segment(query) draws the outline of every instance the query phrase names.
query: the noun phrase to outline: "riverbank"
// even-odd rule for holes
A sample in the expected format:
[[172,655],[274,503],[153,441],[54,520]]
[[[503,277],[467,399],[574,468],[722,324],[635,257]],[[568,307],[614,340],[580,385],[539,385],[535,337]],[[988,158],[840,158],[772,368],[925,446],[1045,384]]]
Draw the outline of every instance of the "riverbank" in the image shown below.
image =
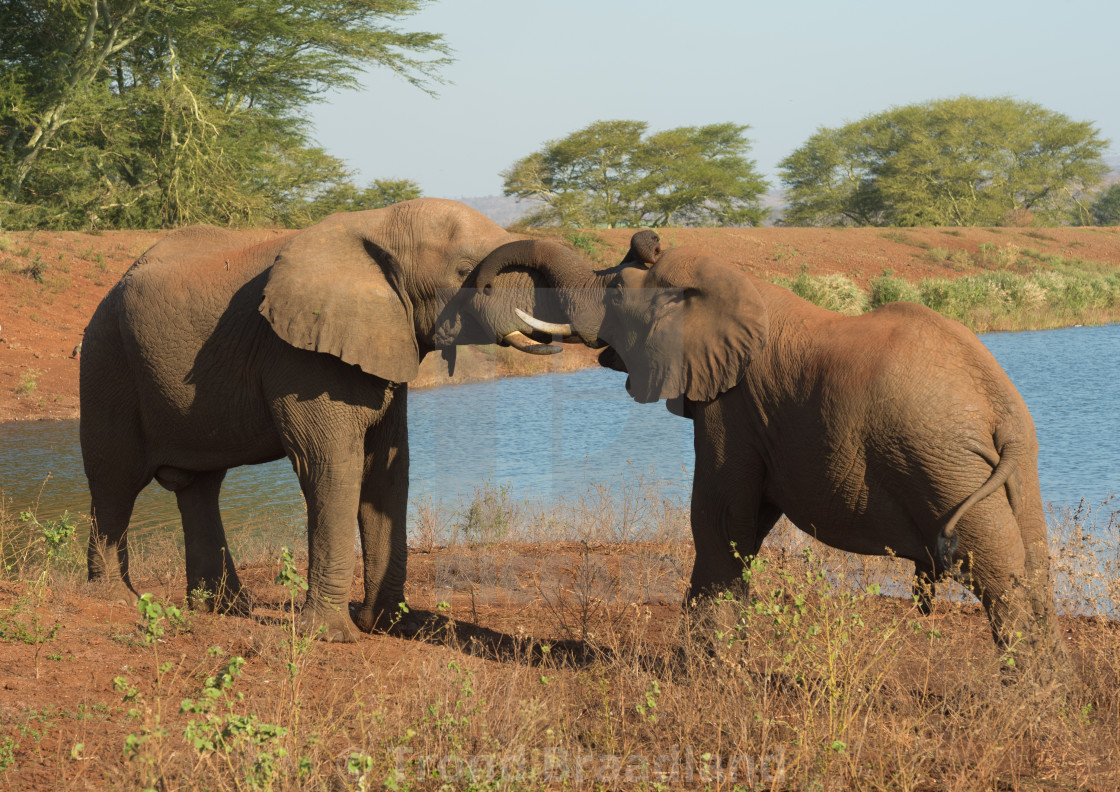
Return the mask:
[[[509,789],[788,789],[961,791],[979,789],[1114,789],[1120,782],[1120,624],[1113,620],[1120,598],[1109,569],[1117,538],[1090,539],[1099,530],[1078,513],[1062,517],[1052,538],[1062,635],[1089,695],[1077,699],[1028,679],[1005,685],[1010,656],[998,655],[979,605],[954,584],[941,585],[932,617],[921,617],[908,598],[878,593],[907,591],[913,565],[835,552],[782,524],[768,540],[752,588],[758,604],[733,607],[738,620],[718,634],[715,651],[683,643],[680,600],[693,556],[683,510],[665,509],[638,542],[600,509],[551,514],[548,524],[509,520],[484,509],[472,511],[442,536],[413,532],[407,593],[410,610],[430,620],[419,636],[370,635],[349,646],[304,641],[292,633],[291,609],[306,558],[285,565],[280,548],[264,543],[233,548],[241,578],[258,598],[251,618],[215,616],[185,609],[182,552],[172,536],[135,548],[133,573],[140,589],[153,595],[141,614],[82,584],[84,548],[59,522],[37,525],[0,512],[0,547],[7,563],[0,573],[0,788]],[[350,597],[362,596],[357,576]]]
[[[699,245],[759,276],[782,283],[808,299],[851,314],[893,299],[917,299],[979,331],[1033,329],[1120,321],[1120,228],[1062,228],[865,229],[758,228],[662,229],[664,246]],[[116,231],[96,233],[45,232],[0,232],[0,421],[78,417],[78,360],[75,352],[83,330],[97,304],[133,261],[167,231]],[[570,345],[563,354],[545,360],[498,348],[461,349],[457,377],[449,380],[438,356],[429,356],[414,387],[430,387],[499,377],[574,370],[594,364],[594,352]],[[597,262],[614,264],[624,255],[632,232],[624,229],[567,232],[566,239]]]

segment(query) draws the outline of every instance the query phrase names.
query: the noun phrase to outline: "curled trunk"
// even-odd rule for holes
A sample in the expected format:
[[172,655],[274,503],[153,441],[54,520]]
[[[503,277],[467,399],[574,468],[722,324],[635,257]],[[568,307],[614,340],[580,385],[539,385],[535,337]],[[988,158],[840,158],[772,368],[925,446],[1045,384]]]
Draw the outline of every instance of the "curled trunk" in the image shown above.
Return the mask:
[[[558,336],[567,340],[577,340],[591,347],[603,346],[597,335],[603,318],[602,296],[603,290],[602,273],[597,273],[588,261],[567,246],[551,240],[529,240],[509,243],[498,248],[483,260],[476,271],[476,307],[486,324],[495,329],[498,338],[509,344],[512,333],[541,338]],[[527,273],[535,287],[529,288],[512,288],[507,285],[513,273]]]

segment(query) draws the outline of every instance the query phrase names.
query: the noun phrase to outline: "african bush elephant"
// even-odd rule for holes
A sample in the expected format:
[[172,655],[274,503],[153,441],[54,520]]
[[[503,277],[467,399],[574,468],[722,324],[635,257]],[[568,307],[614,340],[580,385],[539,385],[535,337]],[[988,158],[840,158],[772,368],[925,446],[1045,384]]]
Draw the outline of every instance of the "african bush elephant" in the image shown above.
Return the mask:
[[556,244],[516,242],[496,250],[478,268],[479,301],[499,272],[548,260],[569,323],[544,323],[522,312],[523,327],[576,336],[592,346],[610,345],[600,356],[601,364],[629,373],[626,388],[639,403],[667,399],[671,411],[693,418],[696,460],[691,515],[696,554],[689,595],[711,594],[738,582],[744,567],[730,549],[733,542],[741,556],[754,555],[783,512],[796,526],[835,548],[866,554],[894,554],[914,561],[920,572],[957,574],[984,603],[998,647],[1009,648],[1019,634],[1051,651],[1057,642],[1044,514],[1037,473],[1037,440],[1027,407],[998,363],[970,331],[922,306],[897,302],[855,318],[827,311],[702,252],[683,248],[662,252],[652,231],[636,234],[627,261],[597,273],[574,252]]
[[[136,496],[153,478],[176,495],[184,530],[188,591],[222,610],[246,613],[251,604],[229,553],[218,504],[219,489],[228,468],[289,457],[308,505],[309,591],[301,616],[308,627],[325,626],[328,639],[350,640],[394,611],[402,600],[406,568],[405,524],[409,460],[406,413],[407,385],[428,351],[491,338],[478,324],[482,316],[462,321],[469,290],[462,288],[483,256],[514,237],[475,210],[453,201],[420,199],[370,211],[334,215],[303,231],[238,231],[198,226],[174,232],[145,252],[102,301],[85,332],[80,368],[81,445],[92,498],[88,574],[127,598],[134,595],[128,567],[127,529]],[[353,539],[357,519],[364,562],[364,600],[352,619],[347,607],[354,566]],[[535,344],[516,332],[505,341],[534,350]]]

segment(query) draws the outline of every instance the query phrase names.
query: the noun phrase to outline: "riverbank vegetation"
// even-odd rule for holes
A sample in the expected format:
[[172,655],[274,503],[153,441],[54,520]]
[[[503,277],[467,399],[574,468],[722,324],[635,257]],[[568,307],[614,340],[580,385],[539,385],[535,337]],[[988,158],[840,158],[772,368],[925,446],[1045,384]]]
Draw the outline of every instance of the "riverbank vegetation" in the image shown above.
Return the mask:
[[[954,278],[939,277],[910,281],[900,277],[888,268],[871,280],[866,291],[842,274],[813,275],[803,272],[794,277],[777,277],[774,281],[817,305],[849,315],[857,315],[894,301],[918,302],[967,326],[976,333],[1047,329],[1077,325],[1096,325],[1120,321],[1120,269],[1099,263],[1049,254],[1028,247],[982,245],[978,264],[990,267],[983,271]],[[929,256],[948,260],[953,254],[945,249],[930,248]]]
[[147,595],[138,606],[110,605],[82,581],[81,524],[0,511],[0,544],[5,562],[0,582],[0,784],[13,788],[296,789],[723,789],[948,790],[1116,787],[1120,782],[1120,661],[1118,525],[1109,506],[1052,514],[1051,538],[1063,635],[1086,690],[1073,693],[1006,676],[1015,654],[997,655],[978,605],[954,584],[942,584],[933,617],[921,617],[907,597],[913,565],[836,553],[784,524],[745,569],[753,581],[750,601],[729,600],[723,622],[685,624],[678,603],[692,558],[680,500],[647,481],[624,490],[593,489],[584,498],[547,509],[520,503],[502,486],[482,486],[455,509],[426,504],[430,533],[412,537],[408,607],[431,618],[418,637],[370,636],[353,645],[327,645],[294,633],[291,606],[301,595],[305,559],[262,539],[235,541],[240,573],[259,599],[252,619],[214,616],[185,608],[182,550],[172,537],[135,548],[133,574]]

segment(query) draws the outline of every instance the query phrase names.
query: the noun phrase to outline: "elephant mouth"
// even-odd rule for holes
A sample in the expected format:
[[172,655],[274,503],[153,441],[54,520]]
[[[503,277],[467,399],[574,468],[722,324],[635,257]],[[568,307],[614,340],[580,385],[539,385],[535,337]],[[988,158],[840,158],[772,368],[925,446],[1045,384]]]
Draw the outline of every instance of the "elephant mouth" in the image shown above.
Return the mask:
[[525,353],[540,355],[551,355],[561,352],[562,348],[553,344],[538,343],[521,331],[513,331],[501,337],[499,344],[506,346],[511,346]]
[[541,343],[531,336],[537,335],[546,336],[551,340],[578,341],[579,337],[574,334],[570,323],[557,323],[541,320],[519,309],[514,309],[517,316],[529,329],[529,335],[521,330],[515,330],[501,336],[499,343],[509,346],[530,354],[549,355],[561,352],[562,348],[552,343]]

